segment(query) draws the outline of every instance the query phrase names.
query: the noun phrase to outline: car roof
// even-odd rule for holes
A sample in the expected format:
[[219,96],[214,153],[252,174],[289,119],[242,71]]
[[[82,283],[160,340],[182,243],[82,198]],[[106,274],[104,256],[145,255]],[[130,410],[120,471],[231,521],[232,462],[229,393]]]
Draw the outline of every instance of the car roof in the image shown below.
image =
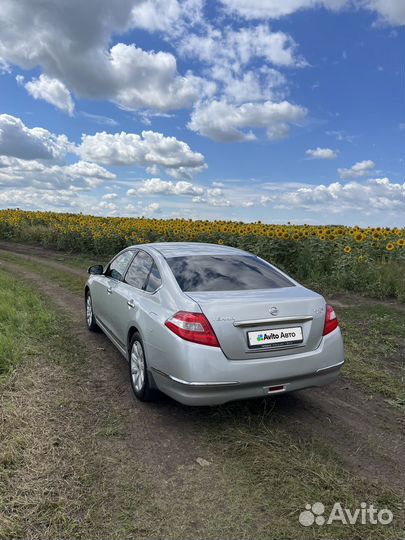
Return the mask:
[[146,244],[145,247],[151,248],[161,253],[165,257],[189,256],[192,255],[216,255],[247,254],[246,252],[239,249],[224,245],[199,242],[159,242],[155,243]]

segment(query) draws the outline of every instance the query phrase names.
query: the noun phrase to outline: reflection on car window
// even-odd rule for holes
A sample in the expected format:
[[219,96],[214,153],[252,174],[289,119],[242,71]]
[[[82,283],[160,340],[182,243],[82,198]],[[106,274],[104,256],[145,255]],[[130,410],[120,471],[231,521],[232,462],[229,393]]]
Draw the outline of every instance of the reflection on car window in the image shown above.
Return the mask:
[[155,263],[153,263],[152,269],[151,269],[148,280],[147,285],[145,290],[148,292],[154,292],[161,284],[161,277],[158,269]]
[[151,269],[154,263],[154,262],[150,255],[143,251],[139,251],[129,268],[125,278],[126,283],[135,287],[139,289],[145,289],[147,280]]
[[237,290],[270,289],[294,286],[292,282],[265,262],[252,255],[197,255],[199,256],[176,257],[167,258],[168,263],[182,291],[222,291]]
[[110,265],[106,275],[115,279],[121,280],[130,261],[133,255],[134,251],[126,251],[120,255],[115,258]]

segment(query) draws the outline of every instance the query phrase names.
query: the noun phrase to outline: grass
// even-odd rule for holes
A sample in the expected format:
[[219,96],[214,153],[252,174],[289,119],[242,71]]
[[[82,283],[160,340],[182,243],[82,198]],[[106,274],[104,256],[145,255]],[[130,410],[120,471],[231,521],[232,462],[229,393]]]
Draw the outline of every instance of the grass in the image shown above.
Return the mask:
[[[49,307],[49,303],[30,287],[6,272],[0,270],[0,379],[1,401],[0,450],[0,538],[13,538],[32,537],[33,530],[44,531],[48,528],[54,531],[63,527],[67,537],[74,533],[75,525],[66,511],[63,495],[59,495],[59,490],[63,490],[65,468],[70,466],[69,459],[61,463],[56,455],[59,441],[63,436],[53,422],[58,410],[46,407],[47,399],[59,389],[51,387],[56,373],[63,373],[63,365],[67,360],[66,352],[69,348],[69,362],[74,365],[77,355],[76,345],[68,342],[68,337],[61,331],[66,319]],[[79,500],[74,484],[65,491],[72,501]],[[79,511],[77,502],[75,511]]]
[[[108,387],[103,394],[93,388],[96,357],[90,358],[66,316],[59,313],[46,299],[16,278],[0,271],[0,299],[1,333],[6,339],[1,355],[3,365],[2,432],[0,439],[0,538],[186,538],[400,538],[400,497],[391,491],[361,480],[347,470],[331,448],[316,439],[304,439],[284,427],[277,412],[277,402],[255,401],[206,409],[178,408],[179,422],[154,441],[128,438],[133,423],[146,421],[147,408],[123,408],[122,393]],[[338,524],[304,529],[298,524],[298,516],[307,502],[322,501],[328,509],[338,500],[348,508],[356,508],[363,500],[380,508],[387,507],[394,511],[397,521],[391,526],[356,525],[343,527]],[[170,420],[172,404],[150,406],[151,420],[156,412]],[[210,466],[202,467],[196,463],[197,454],[209,461]],[[184,438],[191,433],[199,452]],[[168,448],[154,459],[155,446]],[[46,263],[34,267],[42,276]],[[384,324],[379,320],[375,332],[383,332]],[[348,309],[353,324],[358,314]],[[180,448],[173,443],[180,440]]]
[[378,394],[387,399],[389,403],[399,406],[404,403],[405,391],[404,387],[405,369],[402,361],[405,333],[405,320],[404,313],[393,306],[383,305],[369,305],[365,304],[338,309],[345,344],[346,362],[342,373],[366,391],[372,394]]
[[54,322],[54,316],[49,311],[40,297],[29,288],[4,272],[0,270],[0,288],[1,292],[0,301],[0,378],[7,376],[21,360],[23,356],[37,354],[41,341],[49,337],[49,332]]
[[[401,504],[391,492],[381,491],[374,486],[362,481],[345,471],[339,458],[318,440],[302,438],[285,430],[278,417],[277,410],[268,410],[258,402],[230,404],[214,412],[213,417],[207,426],[206,436],[222,455],[224,462],[224,471],[226,475],[250,487],[248,496],[250,501],[256,501],[256,509],[268,513],[267,536],[265,529],[257,529],[251,537],[264,538],[388,538],[395,532],[366,526],[343,527],[338,524],[328,526],[323,529],[304,530],[298,523],[298,517],[307,502],[322,501],[328,511],[337,500],[350,509],[358,506],[362,500],[373,501],[377,507],[401,508]],[[245,516],[248,521],[252,516]]]

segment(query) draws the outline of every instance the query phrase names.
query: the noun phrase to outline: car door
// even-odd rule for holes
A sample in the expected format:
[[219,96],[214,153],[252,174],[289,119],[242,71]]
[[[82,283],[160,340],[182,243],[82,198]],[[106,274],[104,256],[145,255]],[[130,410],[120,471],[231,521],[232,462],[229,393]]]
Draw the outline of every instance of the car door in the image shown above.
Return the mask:
[[129,327],[134,320],[138,321],[144,310],[147,299],[145,298],[148,279],[152,269],[154,262],[151,256],[143,250],[139,250],[133,259],[126,272],[122,280],[118,282],[111,296],[111,309],[114,315],[110,322],[110,327],[114,335],[121,344],[125,347]]
[[93,279],[91,290],[94,310],[97,317],[108,330],[112,330],[112,325],[114,318],[114,298],[118,284],[120,283],[124,276],[129,264],[133,258],[137,250],[126,250],[115,257],[109,264],[103,275],[97,276]]

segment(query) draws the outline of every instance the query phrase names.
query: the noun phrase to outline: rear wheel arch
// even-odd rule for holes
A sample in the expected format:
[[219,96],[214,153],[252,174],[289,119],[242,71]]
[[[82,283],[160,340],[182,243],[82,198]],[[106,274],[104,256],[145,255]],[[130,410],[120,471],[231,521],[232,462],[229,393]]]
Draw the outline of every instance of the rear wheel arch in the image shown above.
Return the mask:
[[[142,335],[138,328],[132,325],[128,332],[127,341],[127,346],[128,362],[130,359],[130,352],[132,340],[134,335],[138,333],[143,343],[142,336]],[[149,364],[148,366],[148,371],[149,383],[152,389],[158,389],[158,388],[154,379],[152,370],[151,370]]]
[[[128,362],[132,388],[136,397],[142,401],[153,401],[156,397],[157,387],[152,374],[149,369],[146,356],[142,337],[139,331],[136,327],[131,327],[128,333]],[[132,361],[131,356],[132,350],[132,346],[135,341],[139,341],[141,345],[143,353],[145,374],[144,387],[141,391],[135,389],[133,378],[132,380]]]
[[135,326],[131,326],[131,327],[128,332],[127,339],[127,350],[129,355],[131,343],[133,337],[135,333],[139,333],[137,334],[141,335],[139,331]]

